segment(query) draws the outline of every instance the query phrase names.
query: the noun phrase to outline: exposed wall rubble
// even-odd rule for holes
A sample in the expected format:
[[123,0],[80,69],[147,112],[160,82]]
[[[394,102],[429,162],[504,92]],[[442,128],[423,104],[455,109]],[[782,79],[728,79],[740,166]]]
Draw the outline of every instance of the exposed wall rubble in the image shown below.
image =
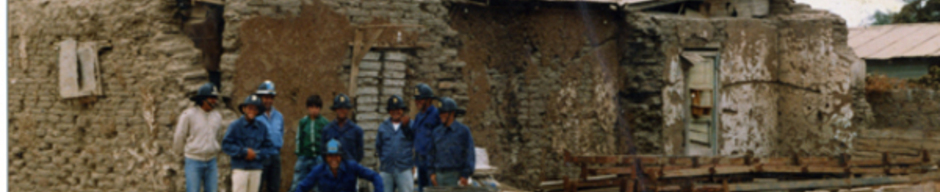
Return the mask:
[[895,89],[888,92],[878,93],[871,93],[867,95],[876,121],[870,127],[873,129],[893,129],[926,130],[936,130],[940,125],[940,105],[938,93],[934,90],[926,89]]
[[581,10],[567,8],[568,4],[527,5],[482,7],[470,6],[455,6],[451,8],[452,25],[460,32],[459,38],[463,44],[460,50],[460,58],[468,63],[464,74],[470,85],[470,100],[468,118],[478,144],[489,149],[490,161],[501,169],[503,177],[522,187],[532,188],[540,180],[559,177],[573,170],[561,164],[563,151],[569,151],[581,154],[612,154],[622,152],[616,145],[618,129],[614,124],[617,118],[617,98],[620,61],[618,32],[620,28],[620,16],[605,6],[586,6]]
[[[173,17],[175,10],[169,1],[138,1],[104,0],[100,1],[10,1],[9,88],[10,191],[162,191],[183,189],[182,153],[170,150],[174,125],[179,114],[183,109],[192,105],[185,94],[208,80],[204,69],[199,63],[200,53],[189,38],[180,31],[180,22]],[[94,42],[98,48],[97,79],[102,92],[97,96],[66,100],[59,97],[58,74],[68,72],[59,70],[59,43],[67,39],[73,39],[79,42]],[[225,118],[231,120],[236,115],[224,109]],[[228,167],[228,158],[220,158],[219,165]],[[228,188],[220,183],[223,190]]]

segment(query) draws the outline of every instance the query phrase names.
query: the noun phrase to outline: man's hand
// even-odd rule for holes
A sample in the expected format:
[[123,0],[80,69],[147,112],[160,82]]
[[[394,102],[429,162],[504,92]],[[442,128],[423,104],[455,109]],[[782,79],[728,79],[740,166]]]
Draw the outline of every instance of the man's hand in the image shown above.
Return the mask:
[[416,171],[416,167],[413,167],[411,171],[412,175],[414,175]]
[[407,124],[409,122],[410,118],[410,117],[406,115],[402,115],[401,120],[400,120],[403,124]]
[[431,174],[430,176],[430,180],[433,186],[438,186],[438,183],[436,179],[436,174]]
[[459,180],[459,186],[467,186],[470,184],[468,183],[469,181],[468,179],[464,177],[460,177]]
[[256,154],[253,149],[249,148],[247,148],[247,152],[246,159],[250,161],[254,160],[256,158]]

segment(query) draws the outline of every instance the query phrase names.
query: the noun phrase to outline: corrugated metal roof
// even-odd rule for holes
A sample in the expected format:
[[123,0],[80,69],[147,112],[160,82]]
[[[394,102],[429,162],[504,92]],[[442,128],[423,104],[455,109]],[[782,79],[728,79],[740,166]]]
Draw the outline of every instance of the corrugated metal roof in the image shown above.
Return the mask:
[[858,56],[864,59],[885,59],[911,57],[936,57],[940,56],[940,23],[920,23],[918,24],[905,24],[873,26],[849,29],[849,35],[848,42],[849,46],[853,48]]

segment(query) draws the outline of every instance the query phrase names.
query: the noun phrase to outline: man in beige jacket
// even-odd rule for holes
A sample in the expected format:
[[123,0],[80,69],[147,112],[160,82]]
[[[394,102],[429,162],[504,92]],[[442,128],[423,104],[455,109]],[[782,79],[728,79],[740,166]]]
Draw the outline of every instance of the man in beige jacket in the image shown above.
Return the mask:
[[178,152],[184,149],[184,153],[185,159],[184,168],[186,180],[186,192],[199,192],[201,188],[206,192],[216,192],[218,185],[218,170],[216,161],[216,157],[221,151],[221,143],[224,132],[224,127],[221,114],[218,110],[215,110],[218,100],[218,92],[216,87],[211,83],[206,83],[199,88],[196,95],[189,99],[195,102],[195,106],[186,109],[179,117],[176,125],[173,144],[174,150]]

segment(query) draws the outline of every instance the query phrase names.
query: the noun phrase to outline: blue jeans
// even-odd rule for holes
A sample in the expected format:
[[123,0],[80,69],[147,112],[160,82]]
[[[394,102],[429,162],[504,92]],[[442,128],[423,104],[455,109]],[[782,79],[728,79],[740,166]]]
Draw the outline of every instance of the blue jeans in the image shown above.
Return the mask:
[[207,161],[202,161],[186,158],[185,161],[184,168],[186,180],[186,192],[199,192],[201,188],[204,192],[217,192],[218,184],[218,171],[216,159],[214,159]]
[[381,172],[380,171],[380,175],[384,184],[384,192],[394,192],[396,188],[398,192],[414,192],[414,180],[413,175],[411,169],[405,169],[407,170],[399,171],[397,173]]
[[[291,185],[290,192],[295,192],[296,188],[300,181],[304,179],[310,172],[316,166],[323,162],[322,158],[318,156],[313,157],[309,156],[299,156],[295,164],[292,184]],[[313,191],[317,191],[316,189]]]

